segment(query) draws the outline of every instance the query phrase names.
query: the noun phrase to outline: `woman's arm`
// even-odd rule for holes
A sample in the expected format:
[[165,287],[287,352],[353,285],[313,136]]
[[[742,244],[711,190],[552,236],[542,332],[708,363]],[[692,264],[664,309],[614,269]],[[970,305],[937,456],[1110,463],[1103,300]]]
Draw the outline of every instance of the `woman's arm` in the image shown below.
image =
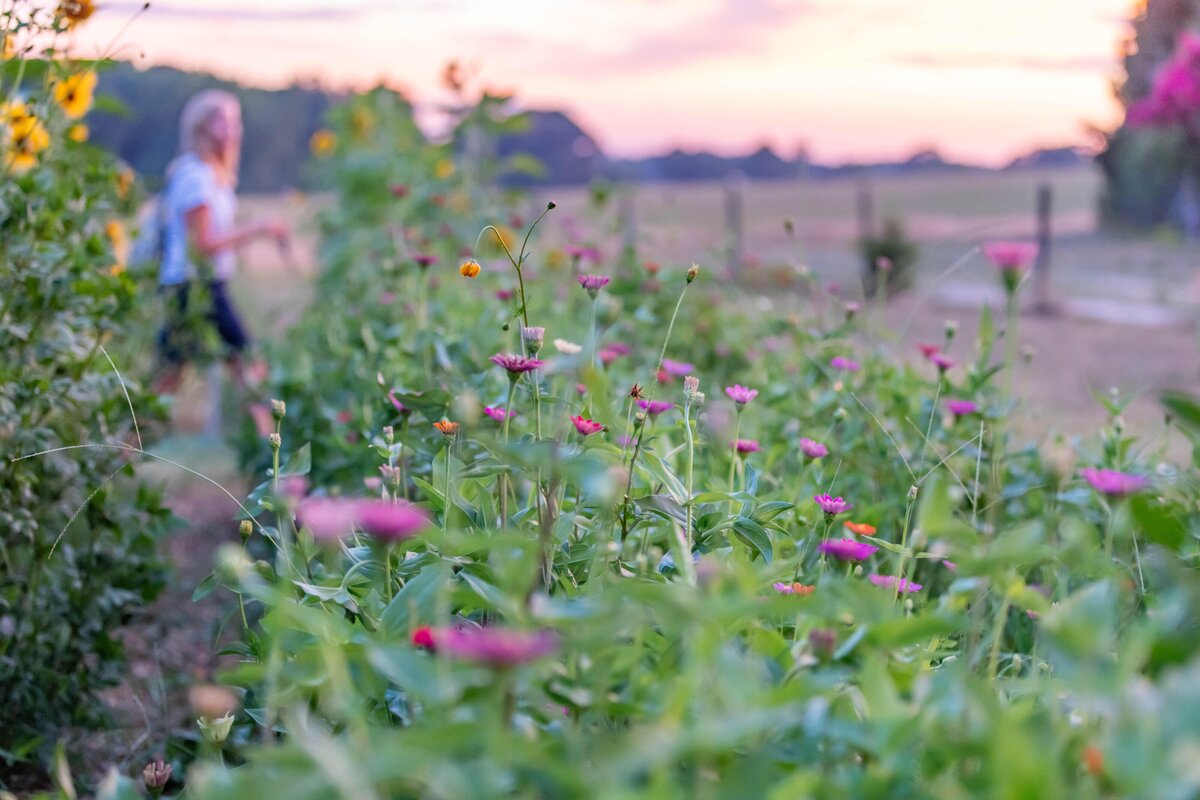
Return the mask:
[[235,228],[227,234],[218,236],[213,233],[211,222],[211,212],[207,204],[201,204],[186,213],[185,218],[190,240],[203,256],[212,256],[225,250],[234,249],[255,238],[268,236],[285,245],[289,236],[287,225],[278,221],[261,221]]

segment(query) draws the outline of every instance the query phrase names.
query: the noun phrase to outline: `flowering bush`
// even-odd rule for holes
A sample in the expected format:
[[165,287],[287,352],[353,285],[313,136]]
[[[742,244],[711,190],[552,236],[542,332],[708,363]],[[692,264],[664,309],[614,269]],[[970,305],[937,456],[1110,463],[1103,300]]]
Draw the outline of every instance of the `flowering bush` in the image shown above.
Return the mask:
[[130,407],[150,419],[154,404],[134,382],[126,394],[108,356],[119,363],[145,343],[127,337],[148,305],[135,296],[141,290],[124,268],[124,220],[134,206],[130,175],[89,144],[80,120],[92,102],[96,63],[71,62],[50,51],[43,60],[31,60],[32,46],[77,21],[68,14],[19,3],[0,15],[0,35],[6,52],[0,88],[0,171],[0,449],[5,463],[0,472],[0,711],[0,773],[12,774],[46,759],[67,727],[99,718],[93,691],[120,676],[121,649],[115,630],[135,608],[155,596],[164,578],[154,547],[166,515],[155,493],[135,483],[127,449],[138,443]]
[[[631,264],[589,263],[589,275],[538,246],[554,205],[517,235],[491,226],[501,213],[480,187],[467,194],[431,168],[441,156],[413,143],[406,155],[348,150],[338,166],[341,204],[326,223],[326,267],[315,307],[272,360],[273,387],[286,402],[245,462],[268,477],[250,496],[247,545],[229,551],[203,591],[221,585],[238,594],[245,614],[242,663],[224,678],[243,694],[243,708],[216,744],[225,751],[192,768],[188,796],[391,797],[593,796],[742,797],[1186,797],[1200,789],[1187,758],[1197,743],[1191,709],[1200,701],[1196,600],[1196,473],[1161,469],[1114,424],[1069,457],[1016,446],[1010,430],[1021,276],[1005,259],[997,279],[1010,291],[1005,355],[995,357],[996,325],[986,312],[974,343],[956,342],[953,326],[915,362],[864,344],[854,316],[815,302],[775,314],[706,281],[703,270],[662,270],[648,287]],[[401,515],[404,535],[372,530],[363,507]],[[405,257],[407,241],[439,260]],[[345,124],[329,132],[337,143],[355,135]],[[382,187],[406,174],[403,194]]]

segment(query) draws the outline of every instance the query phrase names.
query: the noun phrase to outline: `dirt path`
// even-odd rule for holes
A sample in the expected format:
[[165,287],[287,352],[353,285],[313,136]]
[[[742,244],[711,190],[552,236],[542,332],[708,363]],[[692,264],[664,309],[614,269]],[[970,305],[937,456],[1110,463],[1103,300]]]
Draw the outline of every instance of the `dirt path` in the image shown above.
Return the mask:
[[[219,546],[239,540],[232,516],[237,506],[218,489],[195,479],[168,491],[168,504],[185,526],[169,534],[163,544],[171,572],[166,588],[153,604],[143,609],[121,632],[128,662],[123,683],[104,691],[101,698],[112,716],[112,724],[105,730],[85,733],[70,747],[81,759],[73,764],[81,780],[94,786],[111,765],[136,780],[147,761],[163,755],[167,740],[174,732],[195,730],[185,693],[191,684],[213,682],[219,669],[232,661],[214,656],[223,621],[236,606],[228,593],[219,591],[198,602],[192,602],[192,591],[211,570]],[[226,485],[237,497],[242,487]]]

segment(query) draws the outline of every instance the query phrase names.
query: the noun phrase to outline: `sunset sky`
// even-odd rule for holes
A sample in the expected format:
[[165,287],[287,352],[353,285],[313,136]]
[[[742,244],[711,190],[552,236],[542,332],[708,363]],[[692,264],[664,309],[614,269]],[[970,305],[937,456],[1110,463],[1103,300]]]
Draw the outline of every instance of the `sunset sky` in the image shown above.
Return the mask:
[[[1132,0],[505,0],[158,0],[121,35],[119,56],[141,63],[203,68],[256,85],[278,86],[299,77],[318,78],[329,85],[367,86],[384,79],[430,110],[444,97],[438,81],[444,63],[455,58],[477,70],[479,84],[514,90],[526,107],[564,109],[595,137],[610,155],[642,155],[678,146],[740,153],[765,142],[789,156],[803,143],[818,160],[896,157],[930,145],[953,157],[996,163],[1032,146],[1083,142],[1086,123],[1109,125],[1119,116],[1108,89]],[[112,0],[79,32],[83,54],[105,46],[142,3]]]

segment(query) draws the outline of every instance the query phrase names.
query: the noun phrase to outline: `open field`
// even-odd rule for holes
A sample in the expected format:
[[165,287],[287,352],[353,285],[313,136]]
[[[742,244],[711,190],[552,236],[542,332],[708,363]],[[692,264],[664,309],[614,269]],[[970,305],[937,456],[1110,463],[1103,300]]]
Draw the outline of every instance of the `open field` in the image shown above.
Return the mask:
[[[981,240],[998,237],[1030,237],[1034,230],[1033,203],[1038,184],[1048,183],[1055,191],[1052,288],[1055,299],[1088,298],[1103,300],[1101,319],[1081,319],[1068,314],[1027,318],[1021,338],[1033,355],[1019,386],[1029,406],[1020,425],[1032,434],[1058,432],[1069,435],[1091,430],[1106,417],[1093,392],[1138,393],[1125,418],[1132,429],[1148,435],[1162,431],[1162,416],[1155,396],[1164,388],[1200,390],[1200,370],[1194,326],[1200,247],[1166,237],[1117,238],[1098,233],[1094,198],[1101,181],[1093,169],[884,177],[872,180],[880,219],[899,214],[921,246],[917,286],[891,303],[886,317],[900,338],[881,344],[901,358],[914,358],[914,342],[939,339],[945,319],[958,321],[969,338],[985,302],[1000,310],[993,274],[975,250]],[[856,181],[848,179],[794,183],[753,183],[746,186],[746,250],[758,271],[804,263],[824,281],[840,284],[846,296],[854,296],[860,262],[854,248]],[[636,189],[637,235],[643,257],[667,264],[696,261],[708,267],[723,264],[724,231],[722,186],[713,184],[647,185]],[[238,295],[258,335],[267,335],[299,314],[309,296],[307,282],[284,271],[278,252],[261,243],[244,254],[247,267],[237,280]],[[324,196],[249,197],[242,205],[246,216],[276,215],[286,217],[297,231],[296,270],[301,276],[312,269],[314,246],[312,216],[329,201]],[[532,193],[531,208],[551,197],[560,205],[541,237],[560,244],[573,221],[595,218],[586,189],[540,189]],[[601,229],[620,230],[615,202],[602,217]],[[1173,312],[1161,325],[1140,311],[1162,307]],[[797,298],[785,293],[769,299],[778,314]],[[782,220],[793,219],[801,246],[789,244]],[[600,238],[614,257],[618,236]],[[748,308],[759,301],[747,294]]]

